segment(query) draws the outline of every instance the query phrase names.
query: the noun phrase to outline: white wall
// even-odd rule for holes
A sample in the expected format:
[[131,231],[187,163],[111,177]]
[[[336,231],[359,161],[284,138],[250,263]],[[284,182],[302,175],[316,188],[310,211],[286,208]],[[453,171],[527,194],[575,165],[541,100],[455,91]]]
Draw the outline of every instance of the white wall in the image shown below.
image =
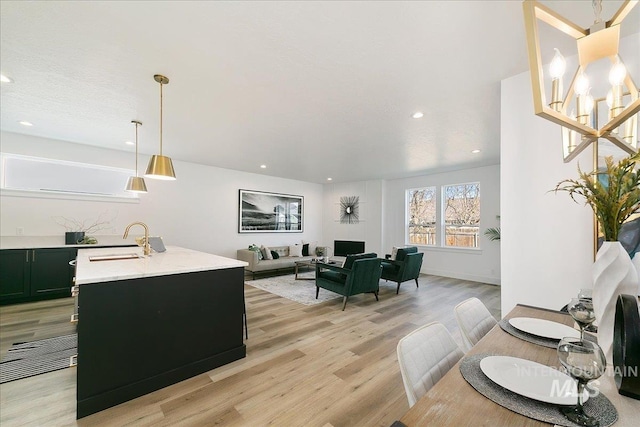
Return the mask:
[[425,253],[422,269],[424,273],[494,284],[500,284],[500,242],[490,241],[483,235],[485,228],[501,226],[496,216],[500,214],[500,166],[496,165],[387,181],[384,188],[384,233],[383,244],[387,254],[392,247],[404,245],[406,237],[405,214],[405,194],[407,189],[474,182],[480,182],[481,200],[480,240],[478,249],[470,249],[423,247],[419,249]]
[[[316,184],[218,168],[173,160],[178,180],[170,181],[145,180],[150,193],[141,195],[139,203],[120,203],[112,201],[98,201],[0,196],[0,235],[16,235],[16,227],[23,227],[25,235],[35,236],[46,235],[62,235],[66,229],[56,224],[53,217],[62,216],[80,219],[91,219],[106,211],[109,216],[117,215],[112,228],[99,234],[121,234],[128,223],[135,221],[143,221],[149,225],[151,234],[162,236],[166,245],[176,245],[235,258],[237,249],[244,248],[253,243],[273,246],[298,243],[302,240],[321,240],[322,234],[323,185]],[[245,189],[303,195],[305,202],[304,233],[279,233],[238,234],[238,189]],[[11,133],[1,132],[1,152],[97,164],[114,167],[133,168],[134,153],[103,149],[84,145]],[[149,157],[141,156],[139,161],[141,171],[145,168]],[[135,235],[143,233],[140,229],[136,229]]]
[[561,127],[534,115],[529,72],[502,81],[501,108],[501,190],[502,212],[502,313],[507,313],[518,303],[559,309],[582,288],[592,288],[591,269],[593,258],[593,216],[590,208],[573,202],[567,193],[549,192],[563,179],[576,178],[578,164],[585,170],[593,170],[592,148],[586,149],[577,159],[568,164],[562,162]]
[[[383,223],[382,219],[383,205],[383,180],[365,181],[340,184],[325,184],[323,200],[323,244],[333,248],[333,240],[346,240],[365,241],[365,251],[374,252],[381,256],[385,253],[382,243],[382,237]],[[360,221],[356,224],[346,224],[340,223],[340,198],[347,196],[359,196],[359,217]]]
[[[493,166],[387,181],[367,181],[325,185],[324,196],[323,232],[325,245],[332,245],[334,240],[365,240],[366,250],[378,253],[381,257],[390,252],[393,246],[405,245],[405,190],[416,187],[473,182],[481,182],[481,230],[500,225],[495,216],[500,214],[499,185],[500,166]],[[500,284],[500,243],[492,242],[482,237],[480,242],[481,248],[477,250],[459,250],[448,248],[420,248],[425,254],[422,270],[425,273],[495,284]],[[360,224],[341,224],[339,220],[339,208],[340,198],[345,196],[360,196]]]

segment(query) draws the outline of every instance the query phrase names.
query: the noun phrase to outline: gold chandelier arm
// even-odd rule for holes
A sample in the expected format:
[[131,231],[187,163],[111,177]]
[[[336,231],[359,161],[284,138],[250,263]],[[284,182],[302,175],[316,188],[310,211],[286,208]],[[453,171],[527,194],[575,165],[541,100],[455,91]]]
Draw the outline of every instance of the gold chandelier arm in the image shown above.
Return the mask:
[[525,9],[525,14],[527,13],[527,9],[531,9],[530,15],[535,23],[535,17],[570,36],[576,40],[589,34],[589,31],[584,29],[576,24],[558,14],[542,4],[534,0],[525,0],[523,6]]
[[618,127],[624,122],[632,116],[640,111],[640,99],[636,98],[633,102],[624,109],[622,114],[620,114],[613,118],[600,129],[600,136],[604,137]]
[[626,0],[623,4],[619,9],[614,15],[611,20],[606,23],[607,27],[620,24],[630,12],[636,5],[639,0]]

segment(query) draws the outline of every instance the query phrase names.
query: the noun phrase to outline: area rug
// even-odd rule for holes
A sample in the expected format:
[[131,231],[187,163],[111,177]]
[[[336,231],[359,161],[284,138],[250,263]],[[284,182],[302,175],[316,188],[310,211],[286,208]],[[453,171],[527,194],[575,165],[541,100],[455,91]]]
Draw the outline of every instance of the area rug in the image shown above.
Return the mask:
[[65,368],[70,367],[70,357],[77,354],[77,334],[68,335],[24,343],[13,344],[6,354],[0,362],[0,384]]
[[[314,280],[295,280],[293,275],[284,275],[249,281],[245,283],[256,288],[257,288],[305,305],[313,305],[337,298],[342,298],[342,296],[324,289],[321,289],[317,300],[315,296],[316,289]],[[315,272],[303,273],[298,275],[299,278],[304,277],[310,279],[314,278]]]

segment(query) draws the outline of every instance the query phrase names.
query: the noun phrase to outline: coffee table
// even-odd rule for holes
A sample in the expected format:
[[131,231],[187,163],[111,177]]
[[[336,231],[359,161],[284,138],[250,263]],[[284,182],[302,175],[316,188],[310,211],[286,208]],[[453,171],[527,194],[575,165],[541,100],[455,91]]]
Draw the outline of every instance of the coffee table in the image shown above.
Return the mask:
[[315,266],[317,262],[316,260],[304,260],[300,261],[296,261],[295,263],[295,267],[294,271],[295,275],[294,279],[297,280],[315,280],[315,274],[314,277],[302,277],[298,278],[298,273],[300,268],[303,267],[309,268],[315,270]]
[[[314,270],[317,263],[322,261],[313,259],[315,260],[304,260],[295,262],[295,267],[294,271],[295,275],[294,280],[315,280],[315,277],[302,277],[298,278],[299,267],[304,267],[309,268]],[[328,264],[334,265],[337,262],[330,260]]]

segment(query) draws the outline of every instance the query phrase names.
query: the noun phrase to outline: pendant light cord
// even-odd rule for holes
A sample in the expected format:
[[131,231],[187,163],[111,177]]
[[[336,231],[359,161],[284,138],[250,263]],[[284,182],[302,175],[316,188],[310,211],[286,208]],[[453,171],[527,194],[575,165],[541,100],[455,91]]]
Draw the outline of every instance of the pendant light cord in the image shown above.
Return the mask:
[[602,0],[592,0],[592,6],[594,11],[595,17],[594,25],[595,24],[600,23],[602,19],[601,20],[602,4]]
[[160,156],[162,156],[162,148],[163,142],[162,144],[163,134],[163,92],[162,88],[163,84],[164,83],[160,82]]
[[136,179],[138,176],[138,123],[135,123],[135,163]]

